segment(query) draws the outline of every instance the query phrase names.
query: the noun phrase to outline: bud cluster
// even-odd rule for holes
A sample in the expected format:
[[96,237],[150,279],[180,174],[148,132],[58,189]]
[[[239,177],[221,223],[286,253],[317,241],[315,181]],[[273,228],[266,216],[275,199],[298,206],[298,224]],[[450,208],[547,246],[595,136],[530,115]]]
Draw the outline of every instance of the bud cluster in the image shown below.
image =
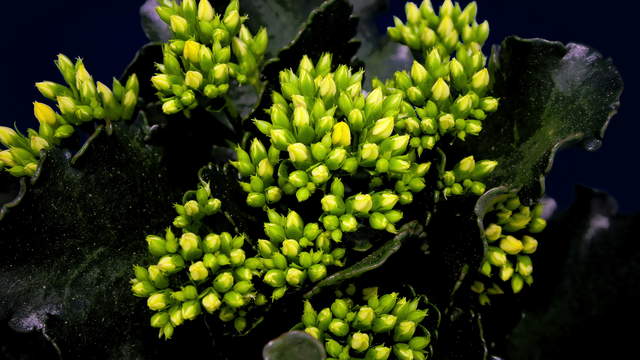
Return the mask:
[[172,114],[197,107],[199,97],[211,99],[225,95],[229,89],[230,79],[235,79],[241,84],[248,83],[256,85],[259,80],[259,67],[268,45],[267,29],[262,28],[254,36],[243,23],[247,18],[239,15],[239,0],[232,0],[223,14],[217,14],[208,0],[184,0],[180,2],[171,0],[156,8],[161,19],[168,24],[173,36],[169,43],[163,46],[163,63],[157,65],[159,72],[151,79],[163,104],[163,113]]
[[477,6],[476,1],[469,3],[463,10],[458,2],[454,3],[450,0],[445,0],[436,14],[430,0],[423,0],[419,7],[414,2],[406,2],[405,11],[407,18],[406,24],[396,17],[394,19],[394,26],[388,29],[389,36],[395,41],[405,44],[414,50],[426,53],[435,47],[441,56],[445,56],[458,49],[461,45],[479,48],[485,43],[489,34],[489,25],[487,20],[480,24],[476,23]]
[[336,299],[331,306],[317,312],[309,301],[305,301],[302,320],[306,332],[324,343],[328,358],[333,360],[346,359],[383,360],[389,359],[410,360],[428,359],[431,353],[431,333],[421,324],[428,314],[427,310],[418,309],[422,296],[411,300],[404,298],[398,298],[397,292],[378,296],[375,290],[368,296],[366,305],[357,305],[350,299]]
[[[399,71],[382,85],[382,81],[374,80],[374,86],[383,86],[388,94],[403,93],[405,101],[402,105],[403,120],[396,125],[412,136],[411,143],[418,147],[419,152],[432,149],[443,136],[450,135],[464,141],[467,135],[478,136],[482,129],[482,121],[486,119],[488,113],[496,112],[498,105],[498,99],[486,95],[490,88],[490,74],[485,66],[486,59],[481,50],[482,45],[488,35],[488,25],[485,21],[482,25],[475,24],[476,4],[471,2],[463,11],[458,4],[453,5],[450,0],[445,1],[440,10],[440,15],[436,15],[429,1],[425,0],[419,8],[414,3],[408,2],[406,8],[408,21],[406,25],[396,18],[396,26],[388,29],[390,37],[407,45],[415,50],[421,50],[424,57],[424,64],[415,60],[409,72]],[[458,40],[462,34],[462,41]]]
[[[521,204],[517,195],[508,195],[495,204],[491,210],[485,217],[487,224],[484,235],[489,245],[485,259],[480,269],[481,279],[473,283],[472,290],[477,293],[481,304],[489,304],[489,295],[503,294],[503,291],[498,283],[510,281],[512,293],[520,293],[525,283],[531,285],[533,281],[532,273],[533,269],[532,262],[530,255],[536,252],[538,242],[531,234],[542,232],[546,226],[546,222],[542,217],[543,205],[539,203],[532,208]],[[484,283],[492,283],[490,287]]]
[[[394,224],[402,218],[402,213],[393,209],[396,203],[405,204],[412,202],[413,194],[422,191],[425,186],[424,178],[430,167],[430,162],[417,163],[415,150],[410,144],[410,136],[396,133],[403,96],[400,92],[386,97],[380,87],[365,96],[362,92],[362,71],[354,73],[345,65],[338,66],[335,72],[331,72],[332,63],[330,54],[323,54],[315,65],[306,55],[301,61],[297,71],[287,70],[280,73],[281,92],[272,92],[273,105],[267,110],[271,121],[253,120],[256,126],[269,140],[268,147],[258,139],[252,140],[249,151],[237,148],[237,161],[231,162],[246,181],[239,183],[248,194],[247,202],[250,206],[259,207],[280,201],[283,195],[295,195],[299,202],[307,201],[317,190],[324,194],[321,201],[323,212],[321,220],[327,230],[335,231],[335,237],[341,237],[341,231],[354,232],[358,226],[358,218],[368,219],[373,228],[395,232]],[[346,180],[360,172],[372,177],[369,193],[346,194],[341,178]],[[386,188],[384,183],[391,183],[394,189]]]
[[[134,296],[147,298],[147,307],[156,312],[151,319],[151,326],[159,328],[161,337],[170,338],[176,326],[181,325],[184,320],[192,320],[204,311],[210,314],[217,312],[220,321],[231,322],[239,333],[247,328],[247,313],[252,307],[264,305],[268,302],[267,296],[257,291],[255,285],[259,288],[273,288],[270,300],[275,301],[283,297],[289,286],[297,288],[310,282],[317,282],[327,277],[327,266],[341,266],[346,251],[340,248],[332,249],[330,232],[323,232],[317,223],[304,224],[301,217],[293,210],[284,216],[271,209],[267,212],[269,221],[263,225],[267,240],[259,240],[254,248],[247,243],[243,235],[232,236],[228,233],[207,233],[203,231],[205,217],[218,213],[221,207],[220,200],[212,197],[209,184],[202,184],[197,191],[188,191],[184,204],[175,205],[178,216],[173,220],[173,227],[181,230],[181,235],[175,235],[171,227],[166,229],[164,236],[150,235],[146,237],[149,253],[154,257],[154,263],[146,268],[134,266],[135,278],[131,280]],[[180,278],[189,280],[187,284],[180,283]]]
[[453,195],[457,196],[467,194],[472,194],[480,197],[486,190],[486,185],[481,181],[487,176],[492,173],[498,163],[492,160],[483,160],[476,162],[473,156],[469,156],[464,158],[456,164],[452,170],[447,170],[439,176],[438,188],[441,189],[445,198]]
[[290,211],[286,216],[280,214],[271,209],[267,211],[269,222],[264,224],[264,231],[269,240],[262,239],[258,240],[258,252],[261,257],[265,272],[263,282],[273,288],[272,300],[277,300],[285,294],[287,286],[300,287],[309,281],[315,283],[327,277],[327,266],[343,266],[342,261],[345,255],[345,249],[341,248],[333,249],[331,232],[323,231],[317,223],[304,223],[300,215],[294,211]]
[[59,113],[48,105],[38,102],[34,102],[34,114],[39,123],[39,130],[27,129],[27,136],[7,127],[0,127],[0,143],[8,149],[0,152],[0,169],[6,168],[11,174],[17,177],[24,176],[32,176],[38,168],[38,161],[41,151],[55,145],[59,144],[62,139],[70,137],[74,131],[74,126],[96,119],[103,119],[107,121],[115,121],[132,118],[137,103],[139,88],[138,80],[135,74],[131,75],[124,86],[118,80],[114,79],[113,90],[100,82],[95,82],[86,69],[80,58],[74,63],[64,55],[60,54],[55,62],[67,85],[67,86],[50,81],[36,82],[36,87],[43,96],[51,100],[56,101]]

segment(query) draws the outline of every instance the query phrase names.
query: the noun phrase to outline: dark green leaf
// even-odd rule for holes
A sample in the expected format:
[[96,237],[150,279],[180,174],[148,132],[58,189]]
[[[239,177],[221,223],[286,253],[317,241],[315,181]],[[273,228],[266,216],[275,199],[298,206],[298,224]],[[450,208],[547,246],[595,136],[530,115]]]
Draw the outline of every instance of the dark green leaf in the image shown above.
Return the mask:
[[293,0],[243,0],[240,5],[242,14],[246,13],[249,17],[247,23],[250,28],[255,31],[260,27],[266,27],[269,35],[269,44],[266,57],[275,57],[279,51],[293,40],[296,36],[312,11],[322,4],[323,0],[309,0],[305,1]]
[[516,37],[509,37],[503,41],[502,46],[494,48],[490,63],[495,79],[495,96],[502,98],[499,110],[484,122],[485,129],[480,137],[468,141],[472,154],[479,158],[494,159],[500,162],[488,182],[494,186],[505,185],[511,188],[525,188],[520,197],[528,200],[540,198],[544,188],[544,175],[548,172],[556,151],[562,146],[572,142],[583,141],[587,150],[595,150],[599,145],[610,117],[616,113],[622,88],[622,79],[610,59],[605,59],[595,50],[586,46],[571,43],[567,45],[540,39],[523,39]]
[[324,347],[320,342],[305,332],[299,331],[290,331],[271,341],[263,349],[263,360],[322,360],[326,359]]
[[361,260],[348,268],[332,275],[319,282],[315,287],[305,294],[305,297],[309,298],[321,292],[324,288],[336,286],[348,280],[353,279],[380,267],[394,254],[400,249],[405,241],[414,240],[422,233],[422,227],[416,220],[403,226],[397,235]]
[[434,350],[435,355],[433,359],[444,360],[485,360],[487,357],[487,350],[483,332],[482,323],[480,315],[469,310],[464,310],[460,308],[452,308],[448,313],[443,316],[443,321],[440,330],[440,336]]
[[162,21],[155,10],[158,5],[157,0],[147,0],[140,8],[141,23],[143,30],[150,41],[157,42],[162,42],[167,41],[170,37],[170,32],[167,24]]
[[[11,358],[17,354],[30,354],[32,358],[54,358],[56,347],[64,358],[79,359],[96,357],[139,358],[156,354],[162,347],[156,347],[156,332],[148,327],[148,312],[143,301],[131,295],[128,282],[132,275],[131,266],[144,260],[147,252],[144,240],[145,234],[161,232],[175,214],[170,204],[178,199],[184,190],[172,183],[166,169],[161,163],[160,151],[143,143],[144,126],[116,124],[112,136],[103,130],[91,142],[82,155],[70,162],[70,154],[57,148],[48,151],[42,163],[40,175],[28,188],[20,202],[8,211],[0,222],[0,243],[3,249],[0,255],[0,315],[3,339],[13,339],[0,352],[0,357]],[[38,341],[42,346],[24,347],[24,343],[32,340],[38,334],[49,341]],[[206,335],[195,336],[207,342]]]

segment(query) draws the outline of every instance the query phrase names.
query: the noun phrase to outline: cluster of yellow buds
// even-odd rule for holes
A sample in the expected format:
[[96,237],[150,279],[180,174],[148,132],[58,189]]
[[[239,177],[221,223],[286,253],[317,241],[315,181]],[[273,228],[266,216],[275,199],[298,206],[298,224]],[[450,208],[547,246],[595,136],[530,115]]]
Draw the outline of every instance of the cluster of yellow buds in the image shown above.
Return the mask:
[[[484,305],[490,303],[489,295],[496,295],[505,293],[499,283],[510,282],[512,293],[520,293],[525,283],[531,285],[533,281],[532,273],[533,267],[530,255],[536,252],[538,241],[531,235],[543,231],[546,226],[546,221],[541,217],[543,210],[543,205],[539,203],[532,208],[521,203],[517,195],[510,194],[502,196],[485,216],[485,237],[489,244],[486,257],[481,266],[479,279],[472,286],[472,291],[478,294],[480,303]],[[492,272],[497,269],[497,273]]]
[[131,75],[124,86],[115,78],[112,89],[100,82],[95,82],[86,69],[82,60],[78,59],[75,64],[67,57],[60,54],[55,62],[67,85],[67,86],[50,81],[38,82],[36,86],[40,93],[48,99],[56,102],[59,113],[48,105],[38,102],[34,102],[34,114],[39,123],[39,130],[27,129],[27,137],[19,132],[7,127],[0,127],[0,143],[9,149],[0,151],[0,169],[5,168],[14,176],[32,176],[38,168],[38,163],[41,151],[55,145],[59,144],[62,139],[70,137],[74,131],[74,126],[97,119],[103,119],[108,122],[131,119],[138,101],[139,85],[138,80],[135,74]]
[[492,160],[484,160],[476,162],[473,156],[469,156],[464,158],[456,164],[452,170],[448,170],[441,174],[438,186],[442,191],[445,198],[452,195],[473,194],[480,197],[486,190],[486,185],[481,181],[486,177],[493,172],[498,163]]
[[[335,72],[331,72],[332,63],[330,54],[323,54],[315,64],[307,57],[303,57],[296,72],[287,70],[280,73],[281,92],[274,91],[272,95],[273,104],[268,110],[270,121],[254,119],[255,127],[269,139],[268,148],[257,138],[252,141],[248,152],[241,148],[237,148],[237,161],[232,162],[243,178],[250,181],[240,182],[244,190],[248,192],[247,203],[255,208],[280,201],[284,195],[295,195],[299,202],[307,201],[317,190],[324,194],[321,201],[323,210],[322,220],[327,230],[356,231],[358,224],[357,218],[367,218],[374,228],[395,232],[394,224],[402,218],[402,213],[393,209],[396,203],[407,204],[413,201],[413,193],[422,191],[425,187],[424,178],[430,167],[430,162],[417,163],[414,148],[409,145],[410,136],[396,133],[403,94],[385,95],[380,87],[365,95],[362,91],[363,71],[353,72],[345,65],[338,66]],[[373,177],[367,193],[346,194],[342,181],[348,181],[359,174]]]
[[414,3],[408,2],[406,8],[408,21],[406,25],[396,18],[396,26],[388,29],[389,35],[394,39],[407,45],[417,51],[421,51],[424,62],[414,61],[409,73],[401,70],[384,83],[378,80],[373,81],[374,86],[383,86],[387,94],[403,93],[405,101],[402,107],[404,120],[396,125],[412,136],[411,141],[420,151],[432,149],[442,137],[452,135],[463,141],[469,135],[478,136],[482,129],[482,121],[486,119],[487,114],[497,111],[499,100],[486,95],[490,88],[490,77],[488,69],[484,67],[486,59],[481,50],[489,30],[486,22],[480,25],[475,23],[476,3],[470,3],[463,11],[458,4],[454,6],[450,0],[445,1],[437,16],[429,1],[425,0],[418,9]]
[[262,29],[254,36],[243,23],[247,19],[239,14],[239,0],[232,0],[227,7],[224,14],[217,14],[208,0],[184,0],[179,3],[173,0],[164,2],[156,9],[161,19],[168,24],[173,36],[169,42],[163,46],[163,63],[157,65],[159,73],[152,77],[152,82],[163,104],[163,113],[172,114],[195,108],[199,103],[199,98],[212,99],[225,95],[228,91],[231,78],[236,79],[240,84],[249,83],[255,85],[259,82],[259,68],[268,44],[267,29]]
[[426,302],[425,297],[417,297],[411,300],[404,298],[398,298],[398,293],[391,293],[380,296],[377,295],[377,288],[364,289],[369,294],[365,298],[367,304],[361,305],[348,298],[337,299],[328,307],[317,312],[309,301],[305,301],[302,319],[304,331],[324,343],[328,358],[332,360],[345,359],[385,360],[389,359],[408,360],[428,359],[431,354],[431,332],[421,324],[431,314],[425,309],[419,309],[420,302]]

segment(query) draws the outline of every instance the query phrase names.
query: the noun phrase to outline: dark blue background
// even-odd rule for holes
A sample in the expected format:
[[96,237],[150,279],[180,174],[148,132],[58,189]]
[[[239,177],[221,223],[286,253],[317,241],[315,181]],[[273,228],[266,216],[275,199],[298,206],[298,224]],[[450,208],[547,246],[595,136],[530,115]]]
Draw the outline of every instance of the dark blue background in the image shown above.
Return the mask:
[[[622,74],[626,86],[620,111],[611,122],[602,148],[593,154],[577,149],[564,150],[558,156],[548,182],[548,194],[558,200],[562,209],[573,200],[574,185],[578,183],[608,191],[619,201],[621,211],[627,213],[640,211],[640,191],[636,190],[639,161],[636,137],[640,129],[634,110],[639,93],[637,84],[638,68],[635,52],[637,15],[625,2],[597,2],[545,0],[527,1],[479,0],[479,19],[491,22],[491,36],[488,43],[493,45],[511,33],[525,37],[539,37],[566,42],[578,42],[591,45],[613,59]],[[119,76],[136,51],[146,40],[139,24],[138,10],[143,0],[96,1],[64,0],[43,1],[14,1],[3,5],[3,16],[0,25],[0,54],[2,61],[0,68],[0,124],[5,125],[16,122],[21,129],[34,125],[31,101],[41,99],[33,84],[42,80],[60,80],[52,60],[60,51],[71,57],[81,56],[95,79],[110,83],[111,76]],[[391,0],[391,13],[401,14],[404,0]],[[380,17],[381,29],[392,20],[390,13]]]

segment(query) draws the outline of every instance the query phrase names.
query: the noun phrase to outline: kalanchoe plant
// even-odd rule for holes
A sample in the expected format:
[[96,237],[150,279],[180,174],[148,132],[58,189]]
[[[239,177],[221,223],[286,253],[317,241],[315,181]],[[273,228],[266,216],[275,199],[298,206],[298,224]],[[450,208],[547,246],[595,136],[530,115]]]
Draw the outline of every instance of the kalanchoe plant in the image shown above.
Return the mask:
[[[92,79],[81,60],[74,62],[61,55],[56,62],[67,85],[44,81],[35,85],[59,110],[36,101],[33,109],[41,127],[24,135],[5,126],[0,129],[2,180],[22,177],[15,198],[0,209],[0,240],[6,249],[0,256],[1,298],[28,300],[1,302],[0,313],[18,333],[38,329],[61,357],[92,358],[98,345],[110,357],[157,358],[184,356],[185,349],[197,349],[217,358],[283,360],[298,355],[308,359],[483,359],[499,352],[509,329],[483,320],[497,302],[507,303],[515,318],[522,312],[514,296],[526,296],[525,284],[533,286],[532,257],[546,223],[542,218],[541,184],[558,145],[591,136],[598,138],[617,105],[622,83],[612,64],[587,47],[510,37],[488,58],[481,50],[489,34],[488,22],[477,23],[475,2],[464,7],[447,0],[435,8],[429,0],[405,6],[406,21],[395,19],[388,38],[412,51],[405,68],[393,68],[377,50],[359,59],[354,58],[366,21],[358,28],[348,0],[268,1],[148,0],[145,23],[154,43],[144,47],[122,77],[110,88]],[[376,78],[375,62],[387,67],[388,78]],[[28,281],[15,281],[16,274],[31,274]],[[355,291],[355,285],[364,289],[362,299]]]

